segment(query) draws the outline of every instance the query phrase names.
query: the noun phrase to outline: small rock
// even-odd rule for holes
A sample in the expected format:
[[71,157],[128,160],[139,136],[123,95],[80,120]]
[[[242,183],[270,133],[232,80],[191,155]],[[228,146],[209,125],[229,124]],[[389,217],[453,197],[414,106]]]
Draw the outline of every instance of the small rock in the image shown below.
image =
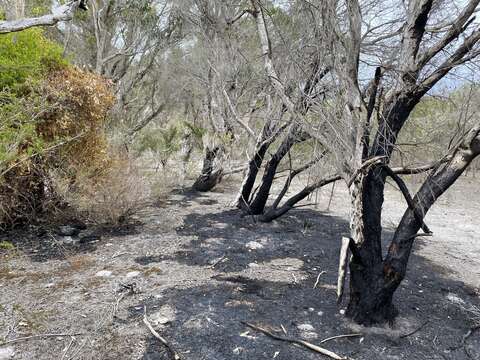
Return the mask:
[[316,314],[319,316],[323,316],[324,314],[324,312],[322,311],[320,311]]
[[309,312],[314,312],[315,310],[315,309],[311,307],[309,308],[308,309]]
[[251,268],[256,268],[260,267],[260,265],[256,263],[250,263],[247,265]]
[[71,236],[62,236],[59,240],[64,244],[69,245],[74,244],[78,241]]
[[175,319],[175,309],[168,305],[163,305],[157,312],[153,313],[149,316],[153,324],[154,325],[158,326],[159,325],[165,325],[174,321]]
[[235,347],[237,348],[233,349],[233,353],[236,355],[239,355],[243,350],[243,348],[241,347]]
[[261,243],[253,241],[251,241],[246,244],[246,247],[251,250],[255,250],[262,249],[264,247]]
[[0,348],[0,360],[7,360],[12,359],[15,354],[15,351],[13,347],[8,347],[4,348]]
[[453,293],[448,293],[446,297],[449,301],[455,304],[460,305],[464,305],[465,303],[466,302],[457,295]]
[[313,332],[315,329],[312,325],[308,324],[301,324],[297,326],[298,329],[302,331],[311,332]]
[[159,325],[163,325],[167,324],[171,322],[171,319],[170,319],[166,317],[157,317],[155,320],[155,322]]
[[127,278],[131,278],[139,276],[141,273],[138,271],[132,271],[128,273],[124,276]]
[[45,285],[45,288],[51,288],[55,286],[55,283],[49,283]]
[[95,276],[100,277],[110,277],[112,276],[112,272],[107,270],[103,270],[98,272],[95,274]]
[[302,332],[302,338],[309,339],[311,340],[316,339],[318,338],[318,334],[314,332],[310,331],[306,331],[308,332]]
[[342,309],[338,312],[342,315],[345,315],[346,312],[345,309]]

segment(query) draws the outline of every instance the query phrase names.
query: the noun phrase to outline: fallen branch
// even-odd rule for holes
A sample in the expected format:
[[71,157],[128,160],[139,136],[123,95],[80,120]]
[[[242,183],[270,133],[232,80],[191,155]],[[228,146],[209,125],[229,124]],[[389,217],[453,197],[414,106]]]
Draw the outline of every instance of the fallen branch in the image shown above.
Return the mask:
[[269,222],[283,215],[295,207],[296,204],[307,197],[314,191],[319,188],[341,179],[341,175],[333,175],[326,178],[324,178],[306,187],[299,192],[288,199],[283,205],[278,208],[274,209],[271,208],[264,214],[259,218],[261,222]]
[[300,345],[309,349],[313,351],[329,357],[336,360],[348,360],[348,357],[342,357],[337,354],[333,352],[303,340],[296,339],[287,337],[279,336],[272,333],[267,330],[247,322],[242,322],[243,324],[257,331],[261,332],[270,337],[276,340],[293,343],[294,344]]
[[144,314],[143,321],[144,323],[155,338],[157,338],[168,350],[173,356],[174,360],[181,360],[180,356],[164,338],[158,334],[158,333],[149,322],[147,317],[146,306],[144,306]]
[[234,174],[242,172],[248,168],[246,166],[242,166],[240,167],[226,171],[223,172],[223,176],[233,175]]
[[67,3],[63,5],[60,5],[54,8],[51,14],[44,15],[39,17],[7,21],[0,22],[0,34],[15,32],[21,31],[32,27],[41,26],[52,26],[62,21],[69,21],[73,19],[73,15],[76,10],[80,4],[80,0],[75,0]]
[[73,334],[41,334],[24,337],[19,338],[10,340],[0,343],[0,346],[4,346],[15,343],[31,340],[41,339],[57,337],[70,337],[86,335],[83,333],[75,333]]

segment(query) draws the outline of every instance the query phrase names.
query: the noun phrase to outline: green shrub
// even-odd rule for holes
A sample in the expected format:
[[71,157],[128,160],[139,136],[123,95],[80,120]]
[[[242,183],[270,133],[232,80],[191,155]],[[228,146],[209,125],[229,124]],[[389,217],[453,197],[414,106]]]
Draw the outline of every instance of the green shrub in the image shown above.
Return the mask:
[[164,168],[168,161],[180,148],[181,133],[178,126],[175,125],[171,125],[166,128],[145,132],[141,138],[139,143],[138,150],[141,153],[147,151],[153,152]]
[[62,56],[62,48],[57,44],[49,40],[43,35],[43,30],[36,28],[20,32],[2,35],[0,37],[0,90],[10,89],[14,92],[18,92],[22,85],[28,80],[34,81],[42,78],[51,68],[66,65],[67,61]]
[[9,250],[7,251],[14,250],[15,248],[15,247],[11,242],[7,241],[1,241],[0,244],[0,250]]

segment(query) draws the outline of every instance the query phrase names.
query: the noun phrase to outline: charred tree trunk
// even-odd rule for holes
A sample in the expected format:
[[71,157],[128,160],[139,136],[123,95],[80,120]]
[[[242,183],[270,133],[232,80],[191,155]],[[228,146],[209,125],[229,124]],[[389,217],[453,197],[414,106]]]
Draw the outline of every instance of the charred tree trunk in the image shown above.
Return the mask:
[[301,131],[294,127],[288,133],[271,159],[267,162],[261,184],[255,197],[248,207],[249,212],[254,215],[258,215],[263,213],[265,208],[276,173],[279,165],[282,160],[295,144],[302,142],[308,139],[309,135]]
[[212,190],[221,180],[223,175],[223,171],[221,168],[215,169],[215,163],[221,148],[218,146],[211,149],[207,147],[203,164],[202,171],[200,175],[197,179],[193,185],[194,190],[202,192],[206,192]]
[[394,289],[388,288],[381,263],[373,267],[363,263],[360,257],[352,256],[350,263],[350,299],[347,310],[346,316],[350,318],[357,323],[367,326],[378,323],[391,322],[397,316],[398,312],[393,303],[393,299]]
[[238,198],[236,202],[236,207],[243,209],[248,209],[248,204],[258,173],[270,144],[266,143],[260,146],[255,153],[253,157],[249,162],[247,172],[245,175]]
[[272,122],[270,121],[264,125],[261,135],[257,142],[254,155],[248,164],[247,170],[235,203],[237,207],[242,209],[247,210],[253,188],[259,171],[261,167],[268,149],[282,131],[281,127],[275,134],[272,128]]
[[386,173],[379,168],[371,172],[365,179],[363,185],[363,191],[358,192],[359,199],[352,195],[354,207],[352,218],[352,239],[350,246],[352,256],[350,263],[350,300],[346,315],[359,324],[369,325],[393,320],[397,313],[392,301],[395,292],[405,276],[409,258],[418,231],[424,226],[424,218],[431,207],[446,190],[461,176],[471,163],[480,153],[480,126],[476,126],[468,133],[450,156],[448,161],[442,161],[432,171],[413,199],[413,205],[406,210],[390,244],[386,257],[382,259],[381,244],[381,207]]
[[366,175],[360,175],[350,187],[350,194],[352,206],[350,223],[351,233],[350,251],[352,255],[350,262],[350,301],[347,311],[347,315],[359,324],[369,325],[376,322],[380,322],[381,318],[391,319],[394,313],[387,298],[382,295],[383,284],[381,240],[381,210],[384,200],[383,195],[385,176],[380,167],[372,170]]

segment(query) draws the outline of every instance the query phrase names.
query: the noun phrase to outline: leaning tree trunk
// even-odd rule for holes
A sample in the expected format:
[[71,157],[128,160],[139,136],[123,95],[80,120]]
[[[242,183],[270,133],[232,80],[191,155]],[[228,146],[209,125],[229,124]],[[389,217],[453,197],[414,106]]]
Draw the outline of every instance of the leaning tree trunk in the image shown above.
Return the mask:
[[271,121],[268,121],[264,126],[261,135],[257,141],[254,154],[248,165],[242,184],[235,201],[236,206],[241,209],[248,209],[248,206],[253,188],[259,171],[262,165],[266,153],[268,149],[280,133],[281,129],[278,130],[276,134],[273,134]]
[[295,144],[302,142],[308,139],[309,135],[303,132],[296,127],[294,127],[288,133],[276,152],[266,164],[264,173],[260,187],[255,197],[248,206],[248,210],[250,214],[257,215],[262,214],[264,210],[269,197],[270,191],[279,165],[282,160]]
[[260,216],[259,220],[262,222],[270,222],[284,215],[289,211],[295,207],[297,203],[298,203],[309,196],[317,189],[341,179],[341,176],[337,175],[333,175],[319,180],[312,184],[305,187],[300,191],[295,194],[288,199],[279,207],[277,202],[279,202],[283,196],[283,189],[282,191],[275,201],[275,202],[264,214]]
[[194,183],[192,187],[194,190],[202,192],[207,192],[213,189],[222,179],[223,173],[223,169],[221,168],[216,169],[215,166],[216,160],[221,149],[218,145],[212,149],[207,147],[203,164],[202,171],[200,175]]
[[381,211],[385,178],[388,172],[379,167],[375,170],[371,171],[361,184],[356,184],[351,187],[362,191],[352,191],[352,197],[354,208],[352,215],[352,239],[349,247],[352,255],[350,263],[350,300],[346,315],[359,324],[369,325],[393,320],[397,313],[393,303],[393,296],[398,287],[405,276],[410,255],[419,230],[426,227],[424,223],[424,218],[431,207],[446,190],[461,176],[471,163],[480,153],[480,124],[469,132],[451,155],[447,157],[448,161],[442,161],[434,168],[421,187],[406,210],[390,244],[386,257],[382,259],[381,242]]

